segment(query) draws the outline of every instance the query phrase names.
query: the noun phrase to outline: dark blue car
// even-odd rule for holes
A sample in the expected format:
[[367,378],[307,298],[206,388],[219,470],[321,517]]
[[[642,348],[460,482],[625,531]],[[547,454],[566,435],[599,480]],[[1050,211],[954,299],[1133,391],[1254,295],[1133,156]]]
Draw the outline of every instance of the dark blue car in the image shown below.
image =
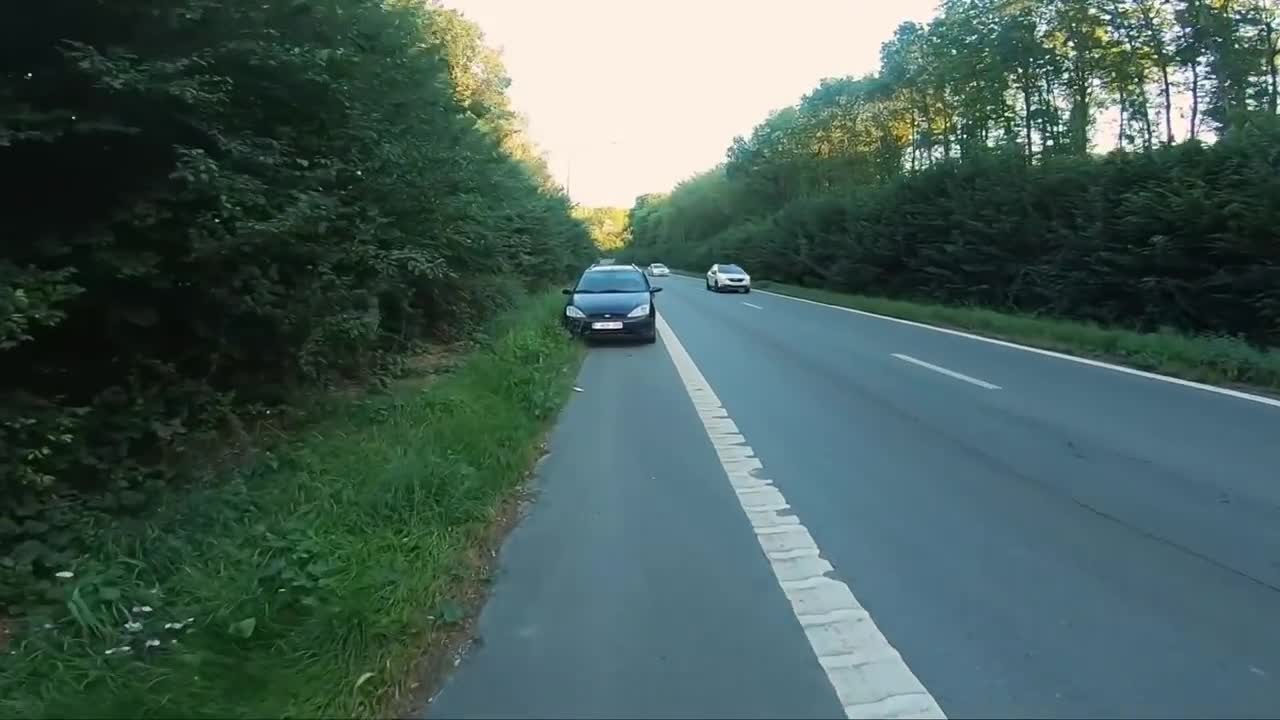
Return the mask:
[[570,331],[585,337],[631,337],[651,344],[656,341],[656,312],[652,296],[663,288],[651,286],[645,274],[634,265],[593,265],[584,272],[574,288],[562,290],[569,297],[565,305],[564,320]]

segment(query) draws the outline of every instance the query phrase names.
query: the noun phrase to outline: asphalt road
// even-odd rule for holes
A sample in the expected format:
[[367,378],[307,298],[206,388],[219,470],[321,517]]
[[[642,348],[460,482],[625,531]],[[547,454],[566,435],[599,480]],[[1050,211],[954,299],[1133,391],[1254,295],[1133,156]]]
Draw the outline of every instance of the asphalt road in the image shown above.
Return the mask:
[[958,717],[1268,717],[1280,715],[1280,407],[764,293],[715,295],[696,280],[672,277],[657,297],[662,335],[657,346],[593,346],[537,476],[538,500],[504,547],[494,593],[476,626],[480,640],[429,708],[430,717],[825,717],[937,714]]

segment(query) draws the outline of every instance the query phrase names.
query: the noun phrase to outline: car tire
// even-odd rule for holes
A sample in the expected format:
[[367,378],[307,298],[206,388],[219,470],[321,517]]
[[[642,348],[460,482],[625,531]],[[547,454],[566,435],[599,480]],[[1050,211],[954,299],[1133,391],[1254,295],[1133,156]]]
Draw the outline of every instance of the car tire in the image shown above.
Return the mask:
[[743,289],[743,294],[752,292],[750,291],[752,290],[748,287]]
[[712,290],[711,284],[709,280],[705,280],[705,288],[708,292]]
[[655,344],[657,339],[657,335],[656,330],[654,333],[644,336],[642,342],[645,344]]

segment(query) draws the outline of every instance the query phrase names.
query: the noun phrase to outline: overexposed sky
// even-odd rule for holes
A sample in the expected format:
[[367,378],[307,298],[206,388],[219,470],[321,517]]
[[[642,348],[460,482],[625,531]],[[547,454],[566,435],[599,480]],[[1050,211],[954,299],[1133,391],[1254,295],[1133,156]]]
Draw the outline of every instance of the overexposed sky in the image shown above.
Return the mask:
[[509,92],[516,110],[528,117],[532,138],[547,155],[557,178],[568,186],[574,200],[585,205],[630,207],[637,194],[665,191],[684,178],[719,163],[735,134],[746,134],[771,111],[794,103],[824,77],[856,75],[877,71],[880,46],[903,20],[927,21],[933,17],[938,0],[652,0],[443,0],[443,5],[460,10],[484,30],[487,44],[499,48],[513,84]]

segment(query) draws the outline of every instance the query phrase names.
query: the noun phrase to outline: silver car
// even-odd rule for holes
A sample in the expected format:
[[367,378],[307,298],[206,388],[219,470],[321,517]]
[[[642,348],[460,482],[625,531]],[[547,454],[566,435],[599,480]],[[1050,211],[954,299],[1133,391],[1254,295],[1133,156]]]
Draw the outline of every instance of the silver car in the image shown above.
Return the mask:
[[670,275],[670,271],[664,264],[658,263],[651,263],[647,269],[647,273],[652,277],[661,277]]
[[751,280],[749,275],[739,266],[732,264],[717,264],[712,266],[706,274],[706,289],[711,291],[720,292],[726,290],[732,290],[740,292],[749,293],[751,288]]

